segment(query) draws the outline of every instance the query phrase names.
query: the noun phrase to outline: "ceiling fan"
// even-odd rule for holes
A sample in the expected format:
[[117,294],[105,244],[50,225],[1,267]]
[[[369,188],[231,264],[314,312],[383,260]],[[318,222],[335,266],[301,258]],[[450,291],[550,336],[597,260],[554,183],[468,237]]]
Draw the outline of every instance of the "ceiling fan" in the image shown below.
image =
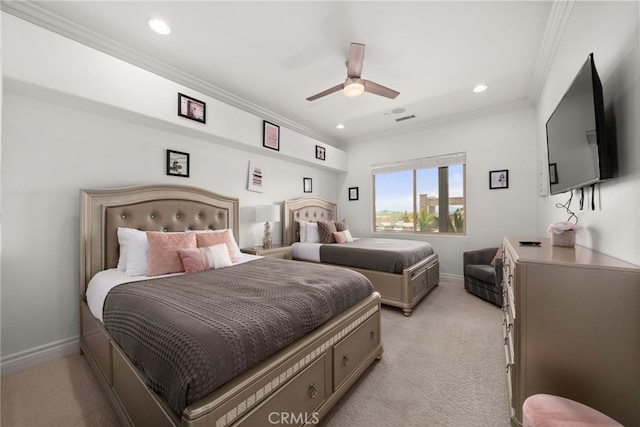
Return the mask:
[[365,45],[351,42],[350,46],[349,57],[347,64],[347,77],[344,83],[340,84],[307,98],[308,101],[313,101],[320,98],[338,91],[343,90],[345,96],[350,97],[356,97],[361,95],[365,92],[367,92],[393,99],[399,95],[399,92],[365,79],[361,79],[361,75],[362,71]]

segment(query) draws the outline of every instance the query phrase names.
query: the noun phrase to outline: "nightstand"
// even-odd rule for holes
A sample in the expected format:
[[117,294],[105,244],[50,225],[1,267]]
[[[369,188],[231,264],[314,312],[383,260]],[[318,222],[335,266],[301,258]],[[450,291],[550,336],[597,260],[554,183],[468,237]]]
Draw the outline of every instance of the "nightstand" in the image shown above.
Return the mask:
[[265,249],[261,246],[257,246],[251,247],[241,248],[241,252],[249,254],[269,257],[285,259],[292,260],[292,250],[291,246],[277,245],[272,245],[271,249]]

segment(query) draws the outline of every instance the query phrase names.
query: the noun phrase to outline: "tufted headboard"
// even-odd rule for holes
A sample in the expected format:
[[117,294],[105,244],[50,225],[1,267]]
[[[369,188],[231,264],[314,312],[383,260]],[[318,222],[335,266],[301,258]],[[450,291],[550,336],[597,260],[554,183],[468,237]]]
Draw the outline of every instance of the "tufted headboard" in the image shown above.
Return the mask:
[[312,222],[333,220],[337,220],[337,205],[318,198],[303,198],[284,202],[284,214],[283,241],[285,245],[290,245],[295,242],[299,241],[299,224],[296,220],[302,220]]
[[119,189],[99,190],[80,190],[81,241],[80,278],[81,295],[84,299],[86,286],[93,275],[102,270],[115,267],[119,257],[119,247],[117,237],[117,227],[126,227],[149,231],[181,231],[231,228],[235,238],[239,242],[239,204],[238,199],[219,195],[199,188],[173,185],[155,185]]

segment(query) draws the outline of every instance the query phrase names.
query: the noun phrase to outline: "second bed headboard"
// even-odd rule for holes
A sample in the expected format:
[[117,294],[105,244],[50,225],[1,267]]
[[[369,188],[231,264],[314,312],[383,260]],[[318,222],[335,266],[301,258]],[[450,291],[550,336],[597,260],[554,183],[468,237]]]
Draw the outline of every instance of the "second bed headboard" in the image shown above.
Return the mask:
[[298,220],[302,220],[311,222],[337,220],[337,205],[319,198],[302,198],[284,202],[284,216],[283,239],[283,244],[288,246],[295,242],[299,241],[299,227]]

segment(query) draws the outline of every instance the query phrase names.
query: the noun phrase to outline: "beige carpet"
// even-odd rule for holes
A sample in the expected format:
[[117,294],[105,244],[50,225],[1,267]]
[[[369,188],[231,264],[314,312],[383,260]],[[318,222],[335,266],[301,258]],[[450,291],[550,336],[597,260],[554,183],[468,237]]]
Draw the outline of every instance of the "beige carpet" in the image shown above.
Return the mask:
[[[443,277],[440,284],[416,309],[410,318],[404,317],[399,309],[382,308],[382,333],[385,349],[382,359],[374,364],[320,424],[324,427],[449,426],[462,427],[509,427],[507,388],[501,334],[501,313],[498,308],[465,292],[460,279]],[[76,355],[9,376],[1,378],[1,426],[12,426],[109,426],[118,424],[84,357]]]

